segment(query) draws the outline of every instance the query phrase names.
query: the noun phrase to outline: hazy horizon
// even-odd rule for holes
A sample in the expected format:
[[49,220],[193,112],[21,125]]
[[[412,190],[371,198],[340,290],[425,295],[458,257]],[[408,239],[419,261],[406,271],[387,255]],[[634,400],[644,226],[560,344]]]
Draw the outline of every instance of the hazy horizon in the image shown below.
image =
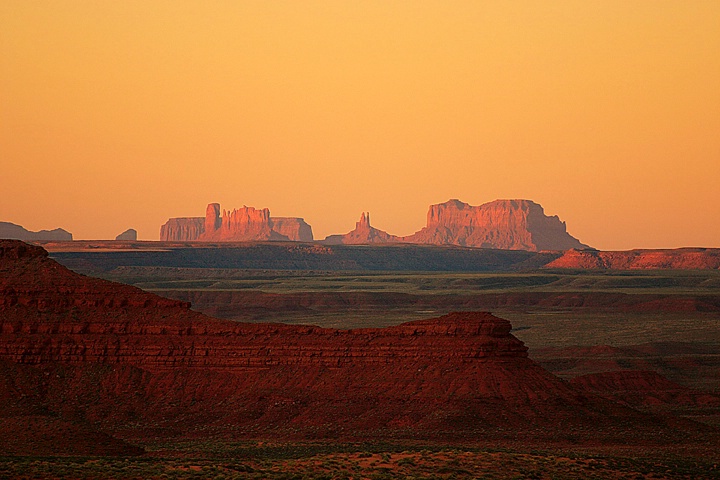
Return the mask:
[[217,201],[226,210],[246,206],[269,208],[272,216],[303,216],[318,239],[352,230],[362,211],[370,211],[373,226],[396,235],[410,235],[424,226],[428,206],[456,198],[474,206],[508,197],[533,200],[566,223],[569,233],[584,243],[603,250],[720,246],[720,1],[619,1],[397,2],[99,1],[49,2],[10,0],[0,3],[0,219],[32,230],[65,228],[77,239],[111,239],[128,228],[137,229],[140,239],[155,240],[167,218],[204,216],[206,204]]

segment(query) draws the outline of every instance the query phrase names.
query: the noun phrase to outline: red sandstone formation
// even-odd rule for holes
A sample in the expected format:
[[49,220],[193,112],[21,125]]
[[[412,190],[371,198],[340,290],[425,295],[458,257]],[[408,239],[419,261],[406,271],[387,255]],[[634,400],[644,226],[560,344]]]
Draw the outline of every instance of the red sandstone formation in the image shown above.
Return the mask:
[[[5,373],[0,391],[0,437],[20,431],[11,425],[27,424],[29,415],[49,416],[63,422],[73,422],[124,439],[151,437],[320,439],[421,439],[451,441],[526,439],[563,441],[569,435],[576,441],[652,442],[693,441],[697,432],[691,424],[667,424],[577,390],[542,369],[528,357],[525,345],[510,334],[510,323],[486,313],[457,313],[382,329],[339,330],[275,324],[246,324],[212,319],[189,309],[186,303],[164,299],[132,287],[75,274],[48,258],[44,249],[10,241],[0,242],[0,360]],[[28,445],[42,441],[42,431],[26,431]]]
[[282,236],[287,237],[288,241],[309,242],[313,241],[313,233],[310,225],[305,222],[302,218],[290,217],[272,217],[270,218],[273,230]]
[[720,269],[720,249],[698,248],[682,248],[678,249],[654,250],[609,251],[605,252],[593,250],[569,250],[561,257],[547,264],[544,268],[581,269],[605,269],[620,270],[643,269]]
[[23,227],[9,222],[0,222],[0,239],[13,239],[27,241],[72,241],[73,239],[72,234],[63,229],[59,228],[50,231],[46,230],[36,231],[38,232],[29,231]]
[[387,243],[398,242],[398,237],[389,234],[381,230],[376,229],[370,225],[370,217],[369,212],[363,212],[353,231],[343,235],[333,235],[326,237],[323,243],[328,244],[364,244]]
[[412,235],[401,238],[404,242],[430,244],[448,244],[475,247],[534,251],[549,250],[566,250],[572,248],[588,248],[566,232],[566,224],[560,221],[557,216],[547,217],[541,205],[528,200],[498,200],[478,206],[472,206],[455,199],[447,202],[431,206],[428,213],[427,226]]
[[205,218],[199,217],[185,217],[183,218],[170,218],[165,224],[161,226],[160,235],[161,241],[196,241],[204,231],[204,226]]
[[284,217],[271,217],[268,208],[258,210],[252,207],[245,207],[231,211],[220,211],[220,204],[212,203],[207,206],[205,217],[177,218],[171,218],[161,228],[160,237],[161,241],[196,241],[219,242],[272,241],[299,241],[308,242],[313,240],[311,227],[302,218]]

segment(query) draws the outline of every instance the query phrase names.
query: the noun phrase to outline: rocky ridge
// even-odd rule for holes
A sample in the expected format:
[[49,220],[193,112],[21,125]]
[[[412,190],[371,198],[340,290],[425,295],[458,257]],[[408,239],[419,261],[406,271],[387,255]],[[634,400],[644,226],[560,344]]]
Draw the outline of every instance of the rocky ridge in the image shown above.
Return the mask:
[[30,231],[19,225],[8,222],[0,222],[0,239],[13,239],[27,241],[72,241],[73,237],[71,233],[61,228],[57,228],[53,230],[41,230],[36,232]]
[[562,256],[547,264],[544,268],[611,270],[656,269],[720,269],[720,249],[700,248],[682,248],[678,249],[646,250],[612,251],[582,250],[572,249],[565,252]]

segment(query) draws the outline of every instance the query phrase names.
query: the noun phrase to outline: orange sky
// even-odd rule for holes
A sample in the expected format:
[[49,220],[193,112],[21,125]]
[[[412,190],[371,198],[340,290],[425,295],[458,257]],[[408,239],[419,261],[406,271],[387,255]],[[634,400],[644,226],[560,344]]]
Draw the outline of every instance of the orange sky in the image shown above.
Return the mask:
[[302,216],[312,225],[316,238],[351,230],[362,211],[370,211],[374,226],[402,236],[423,227],[428,206],[456,197],[475,206],[499,198],[529,198],[567,222],[570,234],[600,249],[720,246],[720,1],[414,1],[130,1],[62,1],[2,0],[0,12],[0,218],[33,229],[64,227],[78,239],[108,239],[132,226],[142,239],[158,239],[160,225],[173,216],[203,216],[206,203],[219,202],[225,207],[269,207],[273,216]]

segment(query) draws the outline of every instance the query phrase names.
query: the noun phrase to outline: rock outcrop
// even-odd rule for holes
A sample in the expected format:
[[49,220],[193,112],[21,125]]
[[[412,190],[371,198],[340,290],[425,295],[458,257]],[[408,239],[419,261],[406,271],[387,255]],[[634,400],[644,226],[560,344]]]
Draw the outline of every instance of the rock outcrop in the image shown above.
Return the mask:
[[568,250],[562,256],[547,264],[544,268],[615,270],[651,269],[677,269],[681,270],[702,269],[720,269],[720,249],[700,248],[682,248],[678,249],[650,250],[610,251],[584,250]]
[[304,219],[295,217],[270,217],[272,230],[291,241],[306,242],[311,242],[314,240],[311,226],[304,221]]
[[116,236],[115,240],[118,241],[136,241],[137,239],[137,231],[134,229],[128,229],[122,233],[117,236]]
[[566,232],[566,224],[556,216],[546,216],[542,206],[529,200],[498,200],[478,206],[473,206],[454,199],[441,204],[431,206],[428,213],[426,227],[412,235],[401,238],[405,242],[425,244],[447,244],[474,247],[534,251],[588,248]]
[[72,234],[63,229],[59,228],[52,230],[41,230],[36,232],[30,231],[19,225],[8,222],[0,222],[0,239],[13,239],[27,241],[72,241],[73,239]]
[[181,218],[170,218],[165,224],[161,226],[160,235],[160,241],[197,241],[204,231],[204,227],[205,217],[183,217]]
[[219,204],[211,203],[206,207],[206,217],[172,218],[161,227],[160,237],[161,241],[189,241],[222,242],[275,241],[299,241],[308,242],[313,240],[312,229],[302,218],[286,217],[270,217],[269,209],[257,209],[245,206],[231,211],[221,210]]
[[375,228],[370,225],[370,216],[369,212],[363,212],[353,231],[343,235],[331,235],[325,238],[323,243],[328,244],[360,244],[393,243],[398,241],[398,237],[389,234],[381,230]]
[[[511,324],[488,313],[465,312],[378,329],[338,330],[299,325],[247,324],[213,319],[189,310],[189,304],[165,299],[132,287],[75,274],[48,258],[45,250],[18,242],[0,241],[0,358],[5,388],[0,395],[0,411],[17,424],[33,409],[34,414],[79,423],[122,439],[153,437],[319,439],[367,440],[398,439],[457,441],[532,439],[562,441],[571,434],[574,442],[644,440],[654,442],[693,441],[693,425],[668,424],[575,389],[529,360],[525,345],[510,334]],[[0,421],[0,438],[10,433]],[[25,436],[42,435],[42,431],[27,430]]]

